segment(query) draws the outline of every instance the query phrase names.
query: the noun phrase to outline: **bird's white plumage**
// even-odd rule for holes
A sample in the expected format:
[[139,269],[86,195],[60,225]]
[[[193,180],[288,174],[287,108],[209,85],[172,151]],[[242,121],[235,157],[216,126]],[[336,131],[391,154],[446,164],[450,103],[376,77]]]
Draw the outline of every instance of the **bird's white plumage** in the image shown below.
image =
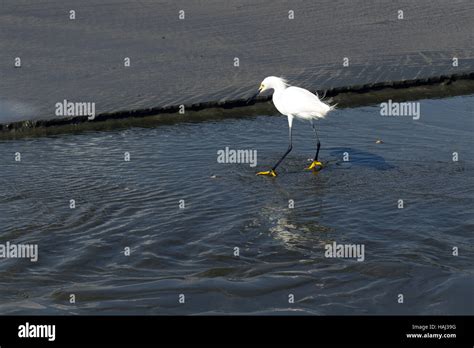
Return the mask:
[[324,118],[328,112],[334,109],[334,107],[324,103],[316,95],[305,89],[293,86],[289,86],[285,80],[280,78],[271,76],[263,80],[261,87],[261,91],[268,89],[274,89],[273,102],[278,111],[282,114],[308,120],[320,118]]
[[330,106],[322,102],[317,96],[305,89],[292,86],[273,94],[273,98],[274,104],[281,113],[287,115],[292,115],[296,117],[307,119],[318,118],[323,118],[331,108]]

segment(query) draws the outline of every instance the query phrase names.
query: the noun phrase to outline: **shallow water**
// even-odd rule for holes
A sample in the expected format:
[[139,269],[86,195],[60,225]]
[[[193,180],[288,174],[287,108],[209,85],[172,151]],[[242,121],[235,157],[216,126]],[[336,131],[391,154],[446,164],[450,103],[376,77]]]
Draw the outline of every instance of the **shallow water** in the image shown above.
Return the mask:
[[[39,261],[0,259],[0,314],[203,314],[226,313],[283,314],[474,314],[473,236],[474,160],[472,135],[474,95],[446,99],[421,101],[421,118],[379,116],[379,106],[337,110],[328,119],[318,123],[322,146],[321,157],[328,165],[316,175],[304,169],[315,149],[310,124],[294,122],[294,150],[278,169],[278,178],[257,177],[254,172],[268,169],[287,147],[287,121],[281,116],[264,116],[80,134],[0,142],[0,154],[2,161],[0,199],[0,243],[39,243]],[[325,258],[325,244],[334,242],[365,245],[365,261]],[[258,165],[217,163],[217,151],[226,148],[258,150]],[[14,162],[14,152],[21,152],[21,162]],[[76,199],[76,209],[69,209],[69,199]],[[69,304],[69,294],[76,294],[76,304]],[[453,163],[452,152],[459,152],[459,161]],[[124,256],[124,247],[131,247],[131,256]],[[459,247],[459,256],[452,256],[452,247]],[[398,199],[404,199],[404,209],[397,208]],[[185,304],[178,303],[179,294],[185,294]],[[124,161],[124,152],[130,152],[131,162]],[[404,294],[404,304],[398,304],[398,294]],[[294,294],[295,303],[288,303],[288,294]],[[235,246],[240,249],[240,257],[233,256]],[[343,161],[343,152],[349,153],[349,162]],[[179,200],[184,200],[185,208],[179,209]],[[291,198],[294,208],[287,207]]]

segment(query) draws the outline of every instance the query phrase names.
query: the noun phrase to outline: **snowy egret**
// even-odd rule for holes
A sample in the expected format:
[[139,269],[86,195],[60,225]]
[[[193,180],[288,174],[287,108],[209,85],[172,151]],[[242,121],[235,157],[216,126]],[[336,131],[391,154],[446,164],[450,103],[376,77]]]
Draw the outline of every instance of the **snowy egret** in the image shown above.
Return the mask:
[[272,100],[277,110],[288,117],[289,133],[289,146],[287,150],[277,163],[269,171],[259,172],[256,175],[267,175],[275,177],[277,174],[275,170],[292,149],[292,125],[294,117],[310,121],[317,141],[316,153],[313,161],[307,169],[312,170],[322,169],[322,163],[318,161],[318,157],[320,148],[320,143],[318,135],[313,122],[315,119],[324,118],[329,112],[335,108],[335,105],[331,106],[322,102],[316,95],[305,89],[289,85],[286,80],[278,77],[271,76],[265,78],[262,82],[258,91],[254,97],[266,90],[274,89]]

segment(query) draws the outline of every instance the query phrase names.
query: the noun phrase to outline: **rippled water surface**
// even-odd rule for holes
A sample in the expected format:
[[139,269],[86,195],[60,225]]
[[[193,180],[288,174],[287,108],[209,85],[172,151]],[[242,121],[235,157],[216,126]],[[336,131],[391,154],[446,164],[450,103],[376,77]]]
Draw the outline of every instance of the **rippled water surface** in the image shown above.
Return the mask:
[[[278,178],[256,177],[256,171],[269,169],[287,147],[287,121],[281,116],[265,116],[78,134],[0,142],[1,171],[0,182],[0,243],[38,243],[39,261],[0,259],[0,314],[204,314],[227,313],[278,314],[473,314],[474,205],[473,96],[437,100],[421,100],[421,120],[404,117],[381,117],[379,106],[338,110],[318,124],[322,145],[321,158],[328,164],[317,174],[304,170],[315,149],[310,124],[294,123],[294,149],[280,167]],[[334,242],[365,245],[365,261],[325,258],[325,244]],[[217,152],[227,146],[232,149],[258,150],[258,165],[217,163]],[[69,304],[69,294],[76,294],[76,304]],[[15,152],[21,152],[21,162],[14,162]],[[185,294],[185,304],[178,303],[179,294]],[[124,161],[124,152],[130,152],[131,162]],[[452,162],[453,151],[458,153],[460,161]],[[400,198],[405,202],[403,210],[396,207]],[[404,304],[397,303],[399,293],[404,295]],[[76,209],[70,209],[70,199],[76,200]],[[130,257],[123,254],[126,247],[131,247]],[[240,257],[234,256],[234,247],[240,248]],[[289,293],[294,295],[295,303],[288,303]],[[453,256],[453,247],[459,248],[459,256]],[[185,208],[179,209],[180,200],[184,200]],[[294,209],[289,208],[289,200],[294,200]],[[346,151],[350,161],[342,161]]]

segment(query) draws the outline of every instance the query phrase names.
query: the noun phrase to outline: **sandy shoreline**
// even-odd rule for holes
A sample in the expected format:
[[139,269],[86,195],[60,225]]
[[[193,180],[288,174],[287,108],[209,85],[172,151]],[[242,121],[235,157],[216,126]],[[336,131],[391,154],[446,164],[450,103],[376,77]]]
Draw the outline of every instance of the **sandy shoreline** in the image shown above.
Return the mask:
[[[248,97],[266,75],[285,75],[292,83],[314,90],[328,90],[353,86],[372,85],[408,80],[421,81],[434,77],[470,74],[474,70],[474,50],[472,42],[474,3],[467,1],[452,2],[423,0],[410,3],[398,1],[331,1],[305,2],[261,1],[257,3],[242,0],[197,2],[92,0],[85,3],[70,0],[41,2],[6,0],[0,15],[0,76],[0,124],[7,124],[27,120],[50,120],[55,118],[54,105],[59,101],[95,102],[98,114],[171,110],[178,105],[228,105]],[[21,68],[14,68],[14,57],[21,57]],[[76,20],[69,20],[70,9],[76,10]],[[178,19],[180,9],[185,10],[185,20]],[[124,67],[124,57],[130,57],[130,67]],[[453,57],[458,58],[459,66],[453,66]],[[289,11],[294,11],[294,19],[288,19]],[[343,66],[345,56],[349,59],[349,66]],[[403,12],[403,19],[397,19],[400,8]],[[234,66],[235,58],[239,58],[239,67]]]

